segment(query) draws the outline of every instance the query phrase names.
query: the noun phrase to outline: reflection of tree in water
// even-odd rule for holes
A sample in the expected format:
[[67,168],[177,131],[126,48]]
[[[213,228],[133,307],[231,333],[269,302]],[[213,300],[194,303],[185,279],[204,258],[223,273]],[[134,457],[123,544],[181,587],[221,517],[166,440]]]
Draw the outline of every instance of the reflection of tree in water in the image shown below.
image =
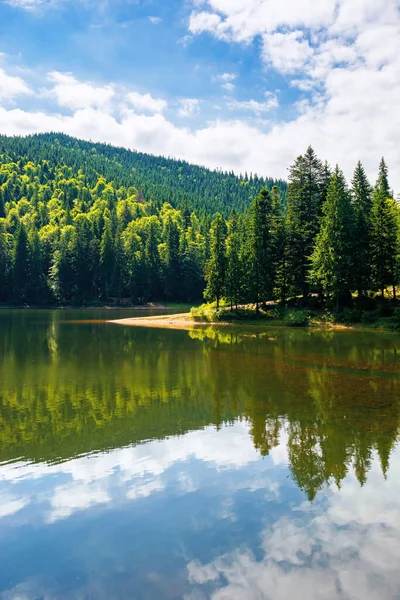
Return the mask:
[[66,459],[76,454],[180,434],[212,424],[218,427],[240,418],[248,421],[254,446],[265,457],[279,444],[285,427],[290,468],[294,479],[311,500],[328,481],[340,485],[351,466],[361,485],[365,484],[373,455],[378,453],[384,475],[388,469],[391,451],[396,443],[399,425],[397,341],[394,336],[287,330],[242,333],[232,329],[198,329],[188,332],[140,329],[90,324],[61,324],[55,313],[49,323],[42,317],[26,319],[16,313],[15,317],[1,322],[0,387],[0,460],[22,457],[34,460],[53,460]]

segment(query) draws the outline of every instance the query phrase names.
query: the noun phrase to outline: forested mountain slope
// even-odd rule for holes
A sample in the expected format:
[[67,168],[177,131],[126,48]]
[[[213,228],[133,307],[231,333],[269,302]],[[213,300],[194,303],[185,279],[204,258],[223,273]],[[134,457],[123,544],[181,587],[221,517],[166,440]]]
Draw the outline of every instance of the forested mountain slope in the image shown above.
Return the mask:
[[319,159],[311,147],[290,166],[288,189],[283,183],[214,172],[182,162],[135,153],[109,146],[78,141],[66,136],[49,134],[22,138],[0,137],[0,302],[37,304],[53,302],[79,304],[110,301],[140,303],[157,300],[196,302],[204,297],[219,304],[220,299],[227,298],[232,305],[278,301],[285,305],[289,299],[301,297],[306,305],[314,293],[338,309],[351,304],[352,293],[357,292],[360,297],[374,291],[385,297],[389,286],[395,299],[400,278],[400,208],[390,189],[387,166],[382,158],[376,185],[372,187],[360,162],[357,166],[350,187],[338,166],[333,170]]
[[89,185],[93,188],[99,175],[114,183],[116,187],[136,187],[146,201],[153,200],[159,206],[166,201],[176,208],[188,208],[195,211],[199,215],[220,212],[228,217],[233,207],[240,212],[249,206],[262,187],[266,186],[270,188],[277,185],[284,196],[287,182],[245,174],[239,177],[233,174],[220,171],[214,171],[185,162],[132,151],[105,144],[96,144],[76,139],[66,135],[49,133],[23,137],[12,137],[0,136],[0,155],[5,155],[15,162],[19,160],[38,162],[46,160],[51,167],[64,165],[72,168],[74,173],[82,170]]

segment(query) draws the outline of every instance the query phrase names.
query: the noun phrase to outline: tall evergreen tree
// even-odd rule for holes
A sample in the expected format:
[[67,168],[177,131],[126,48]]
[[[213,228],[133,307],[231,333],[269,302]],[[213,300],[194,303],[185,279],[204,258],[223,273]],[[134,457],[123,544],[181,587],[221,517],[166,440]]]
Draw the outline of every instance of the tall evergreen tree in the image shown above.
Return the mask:
[[287,199],[288,211],[289,265],[290,277],[295,288],[301,291],[305,301],[309,292],[309,279],[310,259],[319,227],[319,223],[326,186],[326,174],[322,163],[317,157],[311,145],[304,155],[298,157],[290,169]]
[[115,255],[114,254],[114,243],[112,231],[112,224],[110,218],[105,217],[104,228],[101,240],[100,249],[100,278],[102,293],[107,302],[109,300],[110,292],[110,288],[112,281],[112,277],[114,266]]
[[225,290],[225,281],[227,264],[226,249],[226,241],[227,229],[225,221],[221,214],[218,213],[212,223],[210,233],[210,258],[206,267],[206,280],[207,284],[205,292],[205,297],[211,301],[216,300],[217,309],[219,309],[220,301]]
[[350,196],[343,173],[336,167],[331,179],[326,200],[324,204],[320,231],[317,236],[314,250],[311,259],[311,278],[322,285],[324,291],[335,298],[337,311],[340,307],[340,297],[342,293],[351,290],[352,284],[353,253],[354,239],[354,214]]
[[398,221],[396,212],[397,208],[394,200],[390,195],[390,190],[388,182],[388,172],[386,164],[382,157],[379,169],[378,179],[372,197],[372,213],[371,217],[372,225],[372,271],[373,281],[376,289],[380,290],[383,298],[386,286],[392,285],[394,296],[396,296],[396,283],[398,252]]
[[12,266],[13,294],[14,302],[21,303],[26,301],[30,275],[30,264],[29,245],[26,230],[23,224],[19,223],[16,233],[15,238]]
[[371,197],[371,187],[369,183],[364,169],[360,161],[358,162],[352,181],[352,187],[351,187],[355,219],[354,228],[354,253],[353,272],[355,285],[359,295],[371,288],[371,210],[372,206]]
[[259,310],[259,303],[271,299],[273,295],[274,275],[273,253],[274,249],[271,232],[272,218],[272,201],[270,192],[265,188],[263,188],[253,202],[250,212],[250,225],[248,239],[248,260],[247,271],[249,282],[249,288],[252,300],[256,305],[257,314]]
[[227,225],[228,225],[228,233],[226,243],[227,264],[226,281],[226,295],[230,302],[232,311],[233,305],[238,306],[242,290],[242,282],[243,272],[241,259],[240,242],[240,237],[238,216],[235,210],[233,210]]
[[11,273],[11,268],[12,258],[11,256],[9,239],[12,237],[6,234],[2,220],[0,218],[0,301],[3,301],[7,299],[9,292]]

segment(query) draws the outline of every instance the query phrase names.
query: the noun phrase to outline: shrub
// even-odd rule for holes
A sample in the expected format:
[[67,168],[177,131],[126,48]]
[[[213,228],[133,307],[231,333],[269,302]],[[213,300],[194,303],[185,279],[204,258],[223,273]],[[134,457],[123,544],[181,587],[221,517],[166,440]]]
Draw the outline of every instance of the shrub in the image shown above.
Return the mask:
[[303,327],[308,325],[309,321],[309,314],[307,311],[300,309],[294,310],[296,309],[287,309],[284,313],[283,318],[286,325],[294,327]]

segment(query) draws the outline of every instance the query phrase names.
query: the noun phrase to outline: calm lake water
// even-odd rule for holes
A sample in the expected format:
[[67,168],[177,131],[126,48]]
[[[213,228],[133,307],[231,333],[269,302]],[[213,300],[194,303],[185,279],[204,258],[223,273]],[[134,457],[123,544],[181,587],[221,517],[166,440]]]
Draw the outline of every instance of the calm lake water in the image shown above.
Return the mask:
[[100,322],[108,318],[139,315],[138,311],[0,311],[0,600],[117,599],[259,600],[400,599],[400,447],[398,441],[400,406],[400,338],[394,334],[288,329],[199,329],[189,332],[126,327]]

